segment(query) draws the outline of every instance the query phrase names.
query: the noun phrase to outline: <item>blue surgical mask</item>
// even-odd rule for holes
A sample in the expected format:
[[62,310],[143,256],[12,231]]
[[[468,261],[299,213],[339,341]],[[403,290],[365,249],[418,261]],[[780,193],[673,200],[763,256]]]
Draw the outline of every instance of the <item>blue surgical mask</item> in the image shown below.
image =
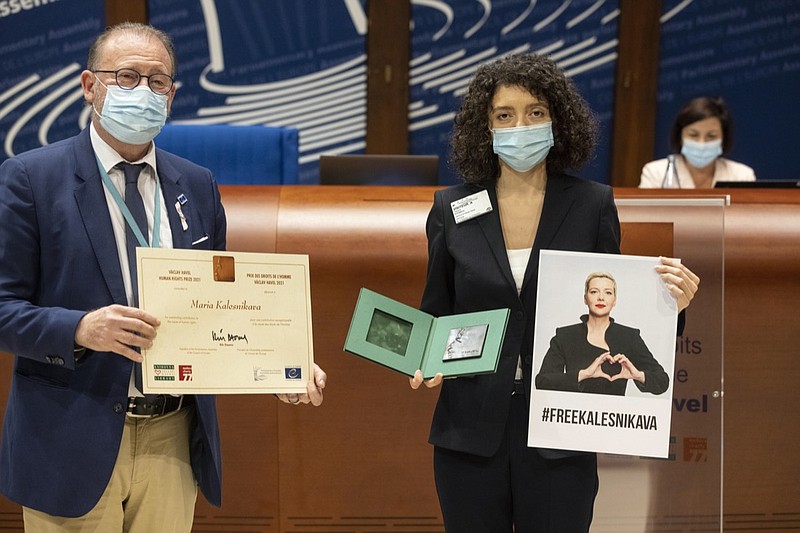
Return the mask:
[[722,141],[720,140],[705,142],[701,142],[684,139],[682,143],[681,153],[690,165],[696,168],[703,168],[711,163],[722,154]]
[[493,128],[493,150],[503,162],[518,172],[526,172],[545,160],[554,142],[551,122],[541,124],[508,128]]
[[95,113],[99,116],[100,124],[107,132],[119,141],[129,144],[140,145],[148,143],[159,133],[166,121],[168,96],[155,94],[146,86],[138,86],[131,90],[123,89],[116,85],[106,86],[99,81],[107,90],[101,115],[95,108]]

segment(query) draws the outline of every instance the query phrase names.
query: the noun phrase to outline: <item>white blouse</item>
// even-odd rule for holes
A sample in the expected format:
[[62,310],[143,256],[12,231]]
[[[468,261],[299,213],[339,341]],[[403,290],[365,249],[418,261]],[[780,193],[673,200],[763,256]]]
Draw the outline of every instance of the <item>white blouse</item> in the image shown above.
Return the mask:
[[[720,157],[716,159],[713,183],[720,181],[755,181],[756,177],[752,168],[744,164]],[[667,159],[665,158],[648,162],[643,168],[640,180],[639,188],[660,188],[666,171]],[[681,188],[689,189],[696,188],[683,156],[675,157],[677,175],[680,181]]]
[[[522,249],[506,249],[510,266],[517,290],[519,296],[521,292],[525,272],[532,252],[532,248],[526,248]],[[518,363],[515,378],[517,380],[522,380],[523,375],[521,363],[521,358],[518,358]]]

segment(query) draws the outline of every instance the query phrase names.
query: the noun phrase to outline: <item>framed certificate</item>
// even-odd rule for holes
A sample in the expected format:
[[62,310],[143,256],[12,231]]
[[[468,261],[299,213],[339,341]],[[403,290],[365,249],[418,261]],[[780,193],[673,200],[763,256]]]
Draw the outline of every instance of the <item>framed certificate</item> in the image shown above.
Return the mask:
[[488,373],[496,371],[510,309],[500,309],[441,317],[435,317],[370,290],[361,288],[345,343],[344,350],[410,376],[418,369],[422,371],[424,378],[429,379],[440,373],[447,377]]
[[137,248],[138,282],[140,307],[160,319],[161,323],[152,347],[142,351],[144,358],[142,377],[144,392],[184,394],[267,393],[304,393],[313,371],[313,348],[308,255],[254,253],[154,248]]

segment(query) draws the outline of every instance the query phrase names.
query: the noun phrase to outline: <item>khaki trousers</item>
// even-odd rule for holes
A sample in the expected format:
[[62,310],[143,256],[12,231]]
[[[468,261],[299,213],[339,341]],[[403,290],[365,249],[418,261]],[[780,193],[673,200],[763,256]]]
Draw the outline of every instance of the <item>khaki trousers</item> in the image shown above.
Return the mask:
[[95,507],[86,515],[76,518],[68,518],[49,515],[23,506],[23,517],[26,532],[45,533],[124,533],[191,533],[197,489],[190,462],[189,444],[190,430],[194,422],[195,408],[191,406],[161,417],[150,418],[126,417],[119,454],[109,483]]

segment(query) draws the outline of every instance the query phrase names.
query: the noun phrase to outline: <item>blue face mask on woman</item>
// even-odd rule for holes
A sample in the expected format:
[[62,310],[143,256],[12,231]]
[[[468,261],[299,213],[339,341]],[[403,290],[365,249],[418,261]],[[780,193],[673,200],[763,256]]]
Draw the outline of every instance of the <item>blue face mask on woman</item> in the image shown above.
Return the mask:
[[541,124],[506,128],[493,128],[493,150],[503,162],[518,172],[526,172],[545,160],[554,142],[551,122]]
[[167,117],[167,106],[168,96],[155,94],[146,86],[140,86],[130,90],[114,85],[106,86],[99,81],[107,90],[101,115],[95,108],[95,113],[99,116],[100,124],[108,133],[118,140],[128,144],[140,145],[148,143],[158,134],[164,125]]
[[684,139],[682,143],[681,153],[690,165],[696,168],[703,168],[711,163],[722,154],[722,141],[718,140],[706,142],[701,142]]

